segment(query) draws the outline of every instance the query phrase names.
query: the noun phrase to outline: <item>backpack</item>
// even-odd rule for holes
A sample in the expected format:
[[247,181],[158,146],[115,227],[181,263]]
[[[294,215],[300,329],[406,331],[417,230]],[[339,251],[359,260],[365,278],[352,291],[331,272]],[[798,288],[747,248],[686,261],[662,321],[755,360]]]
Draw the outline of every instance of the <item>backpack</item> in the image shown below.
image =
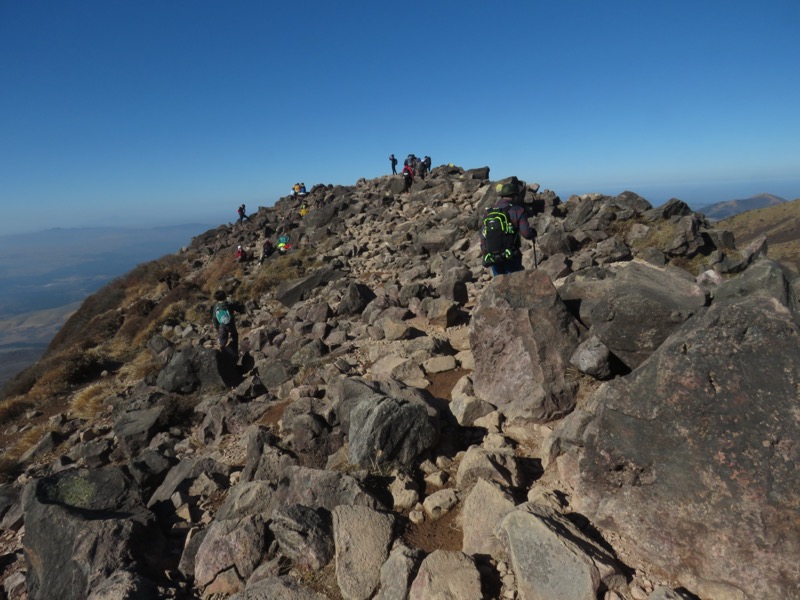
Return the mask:
[[220,325],[226,325],[230,323],[232,318],[229,310],[227,304],[218,304],[215,308],[215,317],[217,321]]
[[518,253],[517,239],[518,235],[505,208],[493,207],[488,210],[484,217],[481,230],[481,236],[484,241],[484,253],[483,260],[484,266],[490,266],[504,261]]

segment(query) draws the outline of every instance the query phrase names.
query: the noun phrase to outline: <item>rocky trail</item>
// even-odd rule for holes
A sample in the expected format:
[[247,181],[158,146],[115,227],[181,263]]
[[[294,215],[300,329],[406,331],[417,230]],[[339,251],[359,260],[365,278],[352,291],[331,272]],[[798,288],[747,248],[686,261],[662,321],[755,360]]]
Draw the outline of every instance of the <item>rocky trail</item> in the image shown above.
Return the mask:
[[[481,266],[477,232],[482,212],[498,198],[488,170],[440,166],[404,194],[402,178],[387,176],[346,186],[316,185],[305,198],[287,197],[250,215],[251,223],[223,225],[198,237],[179,253],[140,267],[89,298],[65,326],[37,367],[14,383],[18,394],[6,400],[2,439],[6,483],[0,485],[0,562],[3,598],[36,600],[150,598],[314,599],[729,600],[800,597],[800,487],[797,474],[800,376],[798,282],[769,260],[763,239],[744,248],[678,199],[656,208],[634,193],[561,198],[533,183],[520,196],[538,233],[535,247],[523,242],[525,272],[494,278]],[[210,320],[211,296],[219,288],[238,304],[239,358],[218,351]],[[261,243],[290,234],[293,250],[259,262]],[[232,258],[239,244],[257,258],[240,264]]]

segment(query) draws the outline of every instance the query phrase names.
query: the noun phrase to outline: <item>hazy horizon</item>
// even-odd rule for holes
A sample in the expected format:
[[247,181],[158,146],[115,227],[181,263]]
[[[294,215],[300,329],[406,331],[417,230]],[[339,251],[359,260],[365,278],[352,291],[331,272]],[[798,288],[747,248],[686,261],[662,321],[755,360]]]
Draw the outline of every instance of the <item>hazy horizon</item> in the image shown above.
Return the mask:
[[[714,203],[745,199],[762,194],[771,194],[789,201],[800,199],[800,180],[748,181],[673,184],[675,183],[628,185],[621,183],[611,183],[595,187],[587,186],[551,186],[535,179],[527,179],[528,183],[539,183],[542,190],[551,189],[565,202],[570,196],[597,193],[614,196],[626,191],[637,193],[656,207],[674,198],[682,200],[695,210]],[[48,226],[40,225],[29,228],[0,224],[0,237],[20,236],[53,230],[108,229],[143,229],[147,230],[163,228],[188,227],[195,224],[206,229],[198,230],[198,234],[215,227],[236,222],[236,205],[230,210],[192,215],[192,219],[183,219],[174,216],[167,219],[142,217],[136,218],[117,218],[105,219],[98,217],[81,221],[76,218],[72,223],[61,222]],[[268,204],[251,204],[247,206],[248,213],[254,214],[260,206],[273,206],[275,202]],[[354,181],[343,185],[356,185]]]
[[637,192],[656,206],[675,196],[694,206],[767,192],[792,200],[800,194],[800,114],[798,110],[800,47],[794,42],[800,11],[797,0],[702,2],[684,0],[656,3],[633,0],[488,3],[475,0],[441,0],[414,14],[390,3],[282,3],[137,0],[132,2],[38,0],[34,2],[0,2],[0,81],[0,192],[3,233],[26,232],[40,228],[234,221],[238,204],[271,206],[296,183],[346,185],[390,173],[389,154],[431,156],[433,166],[490,167],[494,181],[513,175],[555,191],[563,200],[573,194]]

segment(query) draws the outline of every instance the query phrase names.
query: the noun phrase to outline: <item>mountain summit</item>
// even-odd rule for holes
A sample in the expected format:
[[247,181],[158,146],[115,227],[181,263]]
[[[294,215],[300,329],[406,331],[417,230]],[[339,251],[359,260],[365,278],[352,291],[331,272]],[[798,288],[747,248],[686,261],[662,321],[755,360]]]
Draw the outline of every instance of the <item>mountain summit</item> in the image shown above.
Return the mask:
[[[440,165],[408,189],[400,177],[386,176],[346,186],[315,185],[305,197],[285,197],[234,225],[223,225],[196,237],[184,251],[138,267],[88,298],[55,337],[42,360],[5,386],[1,519],[7,559],[2,578],[9,597],[50,598],[481,598],[660,599],[787,598],[800,596],[800,492],[797,391],[800,379],[798,283],[768,258],[763,238],[739,250],[732,235],[676,199],[656,208],[637,194],[572,196],[565,203],[552,192],[524,182],[517,199],[538,233],[535,244],[523,241],[523,272],[493,278],[482,265],[477,233],[485,210],[499,199],[488,167],[469,169]],[[215,292],[224,290],[235,320],[239,346],[220,348],[212,317]],[[264,242],[285,237],[289,249],[261,258]]]

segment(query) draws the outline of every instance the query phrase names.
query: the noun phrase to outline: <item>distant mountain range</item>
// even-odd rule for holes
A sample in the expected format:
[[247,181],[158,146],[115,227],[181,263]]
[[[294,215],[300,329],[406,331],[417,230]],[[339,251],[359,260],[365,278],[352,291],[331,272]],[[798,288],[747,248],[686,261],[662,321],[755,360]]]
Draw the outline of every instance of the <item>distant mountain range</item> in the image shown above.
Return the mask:
[[748,211],[777,205],[788,201],[772,194],[762,193],[749,198],[719,202],[697,208],[710,220],[714,221],[721,220]]

